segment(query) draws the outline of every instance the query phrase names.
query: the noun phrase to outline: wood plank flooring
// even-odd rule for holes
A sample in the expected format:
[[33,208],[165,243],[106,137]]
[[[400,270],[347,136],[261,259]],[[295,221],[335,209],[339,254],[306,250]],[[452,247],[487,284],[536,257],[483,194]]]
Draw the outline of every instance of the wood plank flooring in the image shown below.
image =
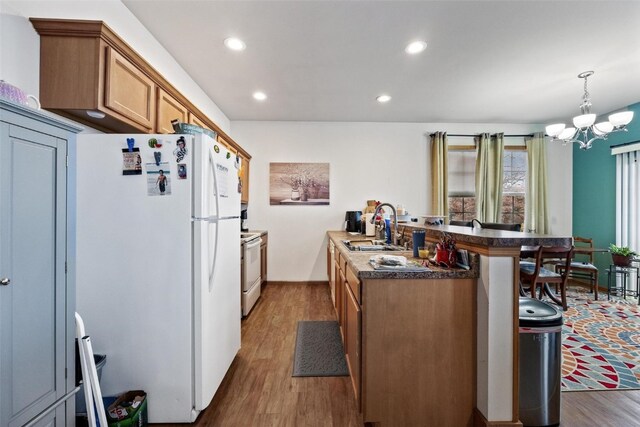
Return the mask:
[[[297,378],[291,377],[297,322],[301,320],[336,320],[327,284],[299,284],[271,283],[263,288],[261,299],[252,312],[242,323],[242,347],[208,409],[203,412],[193,427],[220,426],[258,427],[267,426],[362,426],[362,420],[357,410],[349,377],[323,377]],[[562,413],[562,427],[623,427],[640,426],[640,391],[563,392]],[[184,426],[184,424],[165,424],[162,426]]]
[[259,302],[242,324],[242,347],[209,407],[200,415],[194,427],[215,426],[362,426],[349,377],[292,377],[293,357],[298,320],[336,320],[327,283],[297,284],[274,284],[264,285]]

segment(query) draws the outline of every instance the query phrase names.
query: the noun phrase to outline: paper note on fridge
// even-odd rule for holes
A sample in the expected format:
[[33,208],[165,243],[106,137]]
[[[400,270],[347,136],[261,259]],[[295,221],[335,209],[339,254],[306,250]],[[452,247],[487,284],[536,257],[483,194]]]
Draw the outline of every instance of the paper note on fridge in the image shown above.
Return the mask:
[[216,168],[218,172],[217,176],[218,178],[218,185],[219,197],[225,198],[229,197],[228,192],[229,184],[228,180],[229,174],[229,169],[225,166],[216,162]]

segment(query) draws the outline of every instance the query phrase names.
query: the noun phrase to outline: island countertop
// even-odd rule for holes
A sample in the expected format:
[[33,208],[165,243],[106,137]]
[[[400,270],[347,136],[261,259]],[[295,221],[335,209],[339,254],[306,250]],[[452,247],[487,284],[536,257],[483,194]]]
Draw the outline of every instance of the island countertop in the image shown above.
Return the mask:
[[363,235],[352,235],[344,231],[328,231],[327,236],[333,241],[335,248],[345,259],[347,263],[354,271],[359,279],[438,279],[477,278],[479,273],[478,262],[478,257],[472,256],[470,260],[470,269],[466,270],[461,268],[445,268],[429,265],[429,270],[425,271],[397,271],[375,270],[369,262],[370,258],[376,254],[397,255],[406,257],[407,259],[421,262],[424,260],[417,258],[413,258],[413,253],[411,249],[404,251],[350,251],[341,241],[346,240],[371,239]]
[[488,229],[466,227],[462,226],[440,225],[420,225],[416,223],[400,223],[399,230],[403,227],[407,229],[423,229],[427,231],[425,236],[438,239],[445,233],[455,236],[456,242],[475,246],[498,247],[515,247],[541,245],[548,246],[570,246],[572,243],[572,237],[559,236],[522,232]]

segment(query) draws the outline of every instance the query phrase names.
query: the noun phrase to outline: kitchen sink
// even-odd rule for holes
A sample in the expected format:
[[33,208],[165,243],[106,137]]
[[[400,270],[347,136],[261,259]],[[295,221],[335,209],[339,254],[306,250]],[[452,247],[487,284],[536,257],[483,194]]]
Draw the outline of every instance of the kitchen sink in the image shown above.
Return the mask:
[[365,240],[343,240],[342,243],[351,251],[404,251],[409,250],[401,246],[397,246],[389,244],[386,244],[384,240],[367,239]]

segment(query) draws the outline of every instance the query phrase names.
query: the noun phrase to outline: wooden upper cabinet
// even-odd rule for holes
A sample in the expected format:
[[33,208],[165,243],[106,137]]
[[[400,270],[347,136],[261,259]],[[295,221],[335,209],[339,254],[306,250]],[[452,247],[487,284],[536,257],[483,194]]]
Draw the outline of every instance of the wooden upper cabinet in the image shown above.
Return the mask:
[[[31,23],[40,36],[40,99],[42,108],[108,133],[174,133],[170,121],[176,118],[214,131],[223,138],[221,142],[234,153],[238,153],[248,160],[252,157],[169,82],[102,21],[30,18]],[[91,112],[103,113],[104,117],[94,117],[87,114]],[[243,200],[248,200],[248,194],[243,194]]]
[[204,123],[205,122],[197,117],[194,113],[190,112],[188,114],[188,124],[192,124],[208,129],[208,126]]
[[217,138],[217,142],[221,144],[225,147],[231,152],[235,154],[239,153],[238,152],[238,151],[231,143],[226,140],[220,135],[218,135]]
[[249,172],[250,160],[240,154],[241,162],[240,177],[242,184],[241,199],[241,203],[249,203]]
[[161,133],[165,134],[174,133],[173,127],[171,122],[176,119],[183,123],[187,123],[189,114],[186,108],[170,95],[159,87],[157,90],[157,100],[156,133]]
[[104,106],[139,124],[146,129],[154,129],[155,122],[156,88],[155,83],[134,65],[112,48],[107,47],[106,54],[106,65]]

